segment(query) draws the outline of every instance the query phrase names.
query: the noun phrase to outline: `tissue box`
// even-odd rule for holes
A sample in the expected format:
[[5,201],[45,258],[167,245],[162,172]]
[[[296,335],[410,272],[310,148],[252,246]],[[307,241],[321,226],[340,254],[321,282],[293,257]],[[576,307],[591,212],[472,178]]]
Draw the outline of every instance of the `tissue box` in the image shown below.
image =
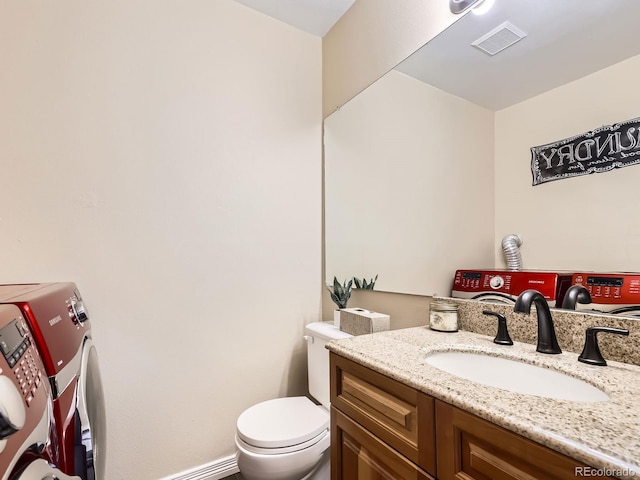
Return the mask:
[[340,310],[340,329],[343,331],[352,335],[360,335],[373,333],[382,331],[386,331],[390,329],[390,316],[385,314],[370,311],[360,308],[347,308]]

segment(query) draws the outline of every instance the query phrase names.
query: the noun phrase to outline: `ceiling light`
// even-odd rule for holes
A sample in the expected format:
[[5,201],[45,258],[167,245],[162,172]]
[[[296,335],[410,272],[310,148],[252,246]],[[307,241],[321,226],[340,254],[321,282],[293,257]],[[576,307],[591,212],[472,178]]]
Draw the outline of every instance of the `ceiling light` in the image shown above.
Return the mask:
[[450,11],[455,14],[460,14],[479,2],[482,2],[482,0],[449,0]]
[[472,9],[472,12],[477,15],[483,15],[487,13],[493,6],[495,4],[495,0],[483,0]]

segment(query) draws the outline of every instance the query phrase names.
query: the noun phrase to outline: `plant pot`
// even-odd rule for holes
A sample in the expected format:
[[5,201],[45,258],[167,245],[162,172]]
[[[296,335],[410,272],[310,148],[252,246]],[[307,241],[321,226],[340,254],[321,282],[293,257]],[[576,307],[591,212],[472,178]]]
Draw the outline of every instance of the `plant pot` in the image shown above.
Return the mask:
[[339,328],[340,326],[340,309],[336,309],[335,311],[334,309],[334,325]]

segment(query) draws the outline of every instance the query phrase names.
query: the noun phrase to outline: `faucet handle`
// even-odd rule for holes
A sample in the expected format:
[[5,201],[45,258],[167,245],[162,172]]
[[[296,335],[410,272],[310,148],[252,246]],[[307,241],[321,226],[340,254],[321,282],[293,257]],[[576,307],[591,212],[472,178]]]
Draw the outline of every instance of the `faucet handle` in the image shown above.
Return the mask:
[[506,345],[513,345],[513,341],[510,337],[507,327],[507,321],[505,316],[496,312],[485,310],[482,313],[485,315],[489,315],[497,317],[498,321],[498,330],[493,342],[497,344]]
[[600,351],[597,339],[597,333],[600,332],[609,333],[627,336],[629,335],[629,330],[623,329],[604,327],[590,327],[586,329],[584,348],[578,359],[581,362],[593,365],[603,366],[607,365],[605,360]]

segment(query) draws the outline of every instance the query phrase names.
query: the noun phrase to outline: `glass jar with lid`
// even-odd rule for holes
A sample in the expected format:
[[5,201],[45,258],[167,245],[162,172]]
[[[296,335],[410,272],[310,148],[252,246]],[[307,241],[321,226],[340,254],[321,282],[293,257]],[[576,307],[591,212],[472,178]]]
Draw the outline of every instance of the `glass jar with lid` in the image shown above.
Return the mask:
[[435,300],[430,303],[429,318],[429,327],[433,330],[444,332],[454,332],[458,331],[458,306],[448,302],[439,300]]

